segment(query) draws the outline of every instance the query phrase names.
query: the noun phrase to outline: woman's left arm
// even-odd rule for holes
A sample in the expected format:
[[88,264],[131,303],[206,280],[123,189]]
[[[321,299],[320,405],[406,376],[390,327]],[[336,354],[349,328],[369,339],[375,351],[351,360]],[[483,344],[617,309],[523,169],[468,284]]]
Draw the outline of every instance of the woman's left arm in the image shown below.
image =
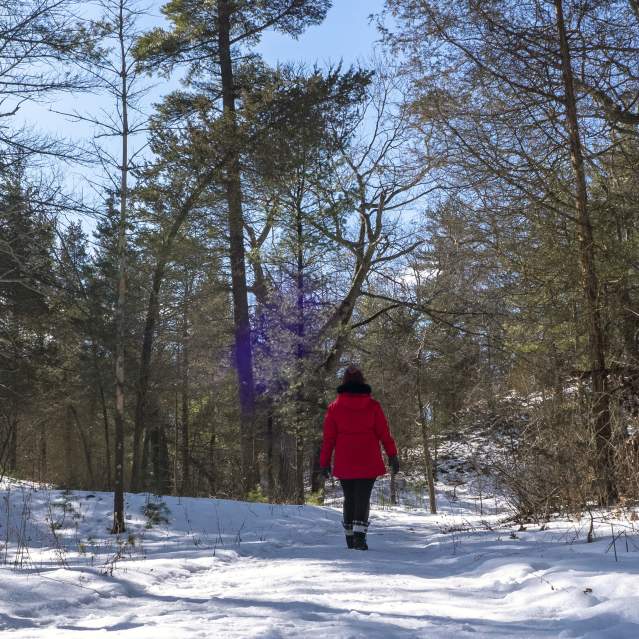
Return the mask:
[[323,440],[320,455],[320,468],[330,468],[332,455],[335,445],[337,437],[337,425],[331,411],[330,406],[325,415],[323,430]]

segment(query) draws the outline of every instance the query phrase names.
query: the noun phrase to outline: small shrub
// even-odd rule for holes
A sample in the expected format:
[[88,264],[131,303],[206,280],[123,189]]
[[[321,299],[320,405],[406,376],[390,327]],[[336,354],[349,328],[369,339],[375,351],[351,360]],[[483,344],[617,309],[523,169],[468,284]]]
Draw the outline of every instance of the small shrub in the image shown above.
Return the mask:
[[268,496],[264,495],[259,485],[252,490],[247,494],[246,501],[252,502],[263,503],[268,503]]
[[145,527],[148,529],[161,524],[168,524],[170,512],[164,501],[148,501],[143,508],[143,514],[146,519]]
[[312,505],[321,506],[324,504],[324,492],[321,488],[319,491],[313,492],[308,495],[305,502]]

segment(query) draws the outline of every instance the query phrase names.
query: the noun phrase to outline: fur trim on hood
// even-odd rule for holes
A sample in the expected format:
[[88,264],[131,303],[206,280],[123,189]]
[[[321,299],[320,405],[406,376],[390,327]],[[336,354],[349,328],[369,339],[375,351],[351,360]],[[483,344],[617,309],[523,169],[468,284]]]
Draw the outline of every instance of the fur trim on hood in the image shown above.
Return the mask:
[[339,394],[343,393],[364,394],[371,394],[372,390],[368,384],[362,384],[354,382],[348,382],[350,383],[343,384],[337,387],[337,393]]

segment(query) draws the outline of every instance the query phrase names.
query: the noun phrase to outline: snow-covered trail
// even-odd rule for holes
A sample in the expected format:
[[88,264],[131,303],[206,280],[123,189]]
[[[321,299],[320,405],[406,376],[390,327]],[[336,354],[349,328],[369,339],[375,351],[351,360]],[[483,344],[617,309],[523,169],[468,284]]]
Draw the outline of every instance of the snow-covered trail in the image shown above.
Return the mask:
[[[451,528],[485,519],[461,508],[434,516],[418,512],[378,510],[373,512],[369,552],[350,551],[343,547],[339,512],[331,508],[280,506],[214,500],[166,499],[171,524],[145,531],[143,518],[133,516],[128,527],[140,531],[136,550],[109,575],[100,553],[67,553],[64,567],[46,547],[31,552],[31,567],[19,571],[3,568],[0,625],[4,636],[25,639],[110,636],[134,639],[249,638],[355,639],[501,637],[572,637],[628,639],[639,637],[639,545],[633,536],[618,542],[618,562],[607,549],[611,537],[586,545],[580,523],[557,522],[545,531],[514,532],[498,528],[455,533]],[[84,518],[75,529],[75,537],[98,548],[96,520],[108,515],[108,502],[99,495],[86,506]],[[128,496],[129,513],[140,512],[143,496]],[[76,511],[82,511],[84,493],[75,493]]]

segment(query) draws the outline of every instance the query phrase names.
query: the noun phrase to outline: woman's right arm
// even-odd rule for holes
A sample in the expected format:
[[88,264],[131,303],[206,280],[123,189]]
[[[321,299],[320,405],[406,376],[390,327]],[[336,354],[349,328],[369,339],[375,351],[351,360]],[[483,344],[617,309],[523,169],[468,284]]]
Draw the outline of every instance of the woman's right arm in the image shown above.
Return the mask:
[[330,468],[332,454],[334,449],[337,436],[337,426],[330,407],[328,408],[325,416],[323,428],[323,441],[320,456],[320,468]]

